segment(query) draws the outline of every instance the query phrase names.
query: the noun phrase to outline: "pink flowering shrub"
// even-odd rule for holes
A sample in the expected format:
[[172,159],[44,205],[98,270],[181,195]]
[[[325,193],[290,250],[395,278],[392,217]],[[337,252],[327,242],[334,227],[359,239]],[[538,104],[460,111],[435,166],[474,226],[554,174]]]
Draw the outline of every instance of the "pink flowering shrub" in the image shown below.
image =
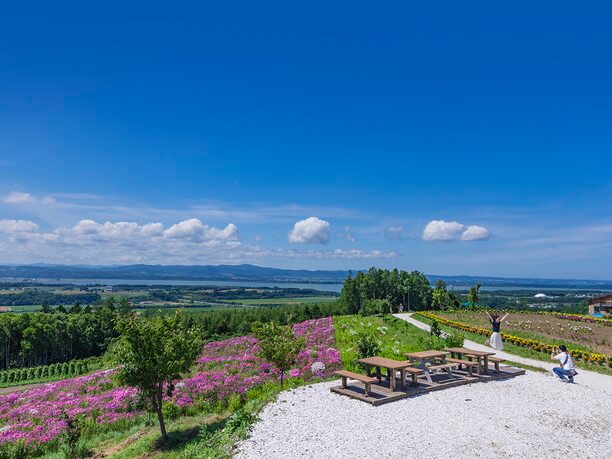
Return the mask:
[[112,426],[141,414],[135,409],[136,389],[115,386],[112,380],[112,371],[100,371],[87,376],[59,381],[24,391],[17,391],[0,397],[0,447],[5,444],[21,441],[26,445],[34,447],[55,441],[62,432],[66,422],[61,418],[64,413],[71,417],[84,417],[99,425]]
[[[28,390],[15,392],[0,396],[0,457],[4,457],[5,448],[22,441],[33,452],[54,447],[66,426],[63,414],[85,420],[96,429],[105,428],[122,428],[134,418],[144,414],[139,410],[136,388],[117,387],[112,378],[113,370],[107,370],[80,377],[51,383]],[[166,398],[182,408],[203,408],[211,402],[225,399],[234,394],[243,394],[252,387],[277,378],[277,370],[257,356],[258,350],[257,340],[249,335],[205,344],[194,375],[175,383],[175,388],[172,398]],[[295,334],[306,338],[306,345],[298,357],[296,365],[289,373],[290,377],[306,380],[329,377],[335,370],[341,367],[340,352],[334,348],[335,342],[332,317],[301,322],[293,326]]]
[[[241,394],[253,387],[278,377],[278,371],[271,365],[265,362],[257,355],[259,350],[257,340],[251,336],[244,336],[223,341],[207,343],[204,347],[202,356],[198,362],[198,371],[195,375],[176,384],[174,399],[179,406],[185,406],[195,403],[206,404],[220,399],[224,399],[233,394]],[[341,367],[340,352],[334,348],[335,342],[332,318],[328,317],[299,323],[293,326],[296,337],[306,337],[306,345],[299,355],[295,367],[289,373],[290,377],[308,380],[314,377],[325,378]],[[316,362],[323,362],[324,369],[314,376],[310,367]]]

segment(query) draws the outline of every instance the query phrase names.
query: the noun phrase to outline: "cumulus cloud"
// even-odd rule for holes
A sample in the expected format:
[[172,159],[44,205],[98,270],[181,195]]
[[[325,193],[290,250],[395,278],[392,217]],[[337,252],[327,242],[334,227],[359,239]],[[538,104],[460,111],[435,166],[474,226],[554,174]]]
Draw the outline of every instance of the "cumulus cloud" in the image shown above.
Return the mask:
[[235,241],[239,239],[238,227],[232,223],[228,224],[224,229],[215,228],[203,223],[198,218],[193,218],[182,221],[170,227],[163,232],[164,237],[172,239],[185,239],[194,242],[200,242],[213,240],[224,241]]
[[329,240],[329,230],[330,226],[329,222],[320,219],[316,217],[310,217],[306,219],[296,222],[288,238],[289,242],[294,243],[317,244],[327,244]]
[[468,241],[474,241],[486,239],[490,237],[490,231],[485,227],[476,225],[466,226],[456,221],[432,220],[425,227],[422,235],[422,239],[428,241],[453,241],[457,240]]
[[56,202],[52,197],[45,196],[47,197],[38,198],[30,194],[25,192],[14,191],[4,196],[2,200],[6,203],[15,205],[27,203],[28,204],[41,203],[48,204]]
[[405,230],[403,226],[390,226],[385,229],[384,234],[385,232],[385,237],[391,240],[403,240],[405,237]]
[[0,232],[11,233],[34,233],[39,230],[39,226],[35,223],[31,221],[27,220],[18,220],[4,219],[0,221]]
[[48,232],[41,232],[37,224],[27,220],[0,220],[0,251],[7,260],[22,262],[42,261],[60,263],[172,263],[183,264],[248,262],[257,259],[388,259],[397,257],[396,252],[384,252],[379,250],[339,249],[326,251],[273,249],[243,243],[238,240],[238,227],[230,223],[224,228],[212,227],[196,219],[185,220],[165,228],[162,223],[110,222],[101,223],[90,219],[83,219],[68,227],[61,227]]
[[476,225],[472,225],[467,227],[461,236],[461,240],[466,241],[474,241],[488,239],[490,236],[490,232],[487,228],[480,226]]
[[423,231],[422,239],[428,241],[448,241],[455,240],[459,238],[464,229],[464,225],[455,221],[449,222],[442,220],[431,220],[425,227]]

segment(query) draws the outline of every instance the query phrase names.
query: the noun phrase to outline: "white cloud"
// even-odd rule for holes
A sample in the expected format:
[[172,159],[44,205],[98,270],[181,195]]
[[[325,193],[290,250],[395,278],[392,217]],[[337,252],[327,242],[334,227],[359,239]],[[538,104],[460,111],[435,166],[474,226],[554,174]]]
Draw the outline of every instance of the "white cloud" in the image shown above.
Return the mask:
[[49,232],[40,232],[37,223],[24,220],[0,220],[0,251],[6,260],[12,262],[92,263],[99,264],[129,263],[200,264],[250,262],[254,260],[272,259],[357,260],[391,259],[397,257],[396,253],[377,250],[339,249],[327,251],[272,249],[241,243],[238,239],[238,228],[231,223],[222,229],[209,226],[196,219],[185,220],[165,229],[161,223],[111,222],[99,223],[94,220],[84,219],[69,227],[61,227]]
[[337,249],[329,251],[314,251],[310,250],[306,251],[296,250],[284,250],[280,249],[275,251],[270,251],[267,255],[273,255],[285,258],[303,258],[326,259],[392,259],[397,257],[397,252],[385,252],[378,250],[367,251],[356,249],[345,250],[341,249]]
[[388,239],[393,240],[403,240],[405,237],[405,230],[403,226],[390,226],[385,229],[385,235]]
[[431,220],[425,227],[422,235],[422,239],[428,241],[448,241],[455,240],[459,238],[464,229],[464,225],[455,221],[449,222],[442,220]]
[[17,220],[5,219],[0,221],[0,232],[11,233],[34,233],[38,231],[39,227],[36,223],[28,220]]
[[167,238],[174,239],[182,239],[189,240],[193,242],[214,241],[237,241],[239,238],[238,227],[232,223],[229,224],[223,229],[212,227],[203,223],[197,218],[187,219],[174,225],[163,231],[163,235]]
[[4,202],[10,204],[30,204],[39,203],[50,204],[56,201],[51,197],[45,196],[47,197],[38,198],[30,194],[25,192],[13,191],[6,195],[3,199]]
[[474,241],[488,239],[491,235],[489,230],[484,227],[476,225],[472,225],[467,227],[461,236],[461,240],[466,241]]
[[474,225],[466,226],[456,221],[432,220],[425,227],[423,231],[422,239],[428,241],[453,241],[457,240],[468,241],[474,241],[488,239],[491,235],[489,229],[482,226]]
[[338,232],[338,237],[344,239],[349,242],[356,242],[356,238],[352,232],[351,228],[348,226],[346,226],[343,232],[339,233]]
[[322,244],[327,244],[329,240],[329,231],[330,225],[327,221],[318,219],[317,217],[310,217],[306,219],[296,222],[288,238],[289,242],[293,243]]

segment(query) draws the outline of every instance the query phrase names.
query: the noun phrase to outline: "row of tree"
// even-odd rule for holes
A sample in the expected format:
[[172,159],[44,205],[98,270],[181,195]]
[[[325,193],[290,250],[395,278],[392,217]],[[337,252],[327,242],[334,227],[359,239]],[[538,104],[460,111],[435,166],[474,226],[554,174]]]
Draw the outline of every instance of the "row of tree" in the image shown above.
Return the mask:
[[116,327],[118,317],[128,310],[115,307],[115,299],[100,304],[93,308],[82,308],[68,312],[58,312],[57,308],[46,312],[15,314],[10,313],[0,315],[0,369],[31,367],[66,362],[71,360],[103,355],[113,339],[117,336]]
[[372,268],[365,273],[361,271],[353,277],[349,272],[349,277],[345,281],[339,301],[349,314],[359,313],[366,314],[394,312],[405,310],[444,309],[454,307],[459,307],[460,303],[457,295],[447,289],[446,283],[441,279],[437,281],[435,288],[431,287],[430,282],[424,274],[418,271],[409,272],[396,269],[391,270]]

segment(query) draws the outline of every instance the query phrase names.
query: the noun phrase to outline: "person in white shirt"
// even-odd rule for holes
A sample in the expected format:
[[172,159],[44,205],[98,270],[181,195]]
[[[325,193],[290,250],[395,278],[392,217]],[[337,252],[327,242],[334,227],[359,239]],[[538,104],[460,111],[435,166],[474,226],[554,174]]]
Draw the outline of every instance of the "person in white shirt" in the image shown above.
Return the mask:
[[561,366],[553,368],[553,371],[562,381],[572,383],[574,382],[574,377],[577,373],[574,366],[573,360],[571,356],[568,352],[566,346],[560,344],[558,350],[553,350],[551,354],[551,359],[556,360],[560,362]]

